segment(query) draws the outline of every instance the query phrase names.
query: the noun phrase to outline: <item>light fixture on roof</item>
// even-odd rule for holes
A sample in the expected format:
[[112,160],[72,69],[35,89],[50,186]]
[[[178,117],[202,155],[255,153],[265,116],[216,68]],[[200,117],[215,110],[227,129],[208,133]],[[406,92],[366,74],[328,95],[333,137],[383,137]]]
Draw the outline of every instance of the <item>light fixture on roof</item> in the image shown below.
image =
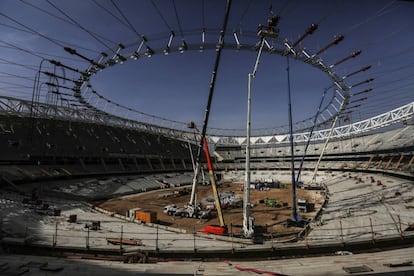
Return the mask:
[[238,50],[240,50],[241,46],[240,42],[237,35],[236,31],[233,31],[233,36],[235,40],[236,44],[237,51]]
[[111,66],[121,61],[121,65],[125,60],[126,62],[126,58],[120,54],[120,51],[126,48],[125,47],[123,44],[119,43],[118,45],[118,49],[115,52],[113,56],[107,63],[110,67]]
[[119,60],[121,64],[127,60],[127,58],[119,54],[117,54],[117,62]]
[[154,51],[148,46],[146,46],[147,50],[146,49],[145,54],[147,57],[151,57],[154,53]]
[[102,70],[106,67],[104,63],[103,64],[104,59],[108,57],[108,56],[105,52],[101,52],[101,56],[95,64],[95,66],[101,70]]
[[205,45],[205,28],[202,29],[202,34],[201,36],[202,40],[202,44],[200,46],[199,51],[202,52],[204,51]]
[[180,53],[182,53],[188,49],[188,47],[184,39],[183,38],[181,46],[179,48]]
[[167,45],[165,49],[163,51],[165,55],[168,55],[170,52],[170,47]]
[[138,52],[134,52],[130,57],[132,59],[137,60],[140,56]]
[[137,60],[140,56],[140,52],[143,46],[147,41],[146,37],[144,36],[142,36],[141,39],[142,39],[137,49],[131,56],[132,59]]
[[165,49],[164,50],[164,54],[167,55],[170,53],[170,49],[172,41],[175,35],[175,34],[172,30],[170,34],[169,40]]

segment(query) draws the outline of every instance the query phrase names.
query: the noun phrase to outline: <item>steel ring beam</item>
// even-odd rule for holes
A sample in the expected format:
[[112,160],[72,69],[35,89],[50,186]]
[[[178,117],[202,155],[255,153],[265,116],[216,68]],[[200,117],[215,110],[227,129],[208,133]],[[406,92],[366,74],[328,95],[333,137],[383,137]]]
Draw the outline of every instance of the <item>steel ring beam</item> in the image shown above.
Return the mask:
[[[222,45],[204,40],[205,37],[211,37],[219,32],[218,30],[210,30],[203,33],[195,31],[185,31],[185,37],[197,37],[181,45],[171,46],[172,37],[170,33],[161,34],[150,36],[144,40],[121,44],[115,49],[112,58],[105,54],[95,60],[91,60],[91,65],[82,72],[77,83],[73,86],[74,96],[80,103],[86,107],[108,115],[114,114],[115,109],[120,115],[115,116],[127,119],[132,114],[144,120],[149,124],[186,131],[187,123],[172,120],[141,112],[119,104],[103,96],[93,89],[90,81],[93,76],[101,71],[125,62],[155,55],[163,55],[188,51],[200,51],[215,50],[219,47],[229,50],[244,51],[258,51],[258,36],[254,32],[232,33],[232,42]],[[283,56],[290,54],[297,60],[308,64],[326,74],[332,81],[332,96],[327,104],[321,109],[317,125],[322,126],[339,114],[347,107],[350,98],[349,87],[344,83],[343,78],[334,73],[333,66],[326,65],[319,56],[304,49],[297,49],[291,46],[289,41],[271,37],[272,43],[267,42],[263,51],[272,54]],[[287,126],[281,126],[253,130],[253,136],[283,134],[287,132]],[[239,136],[245,131],[238,129],[229,129],[209,128],[209,135],[222,136]],[[313,125],[314,116],[295,123],[294,132],[307,131]],[[238,37],[243,38],[246,42],[242,43]],[[202,41],[198,38],[203,37]]]

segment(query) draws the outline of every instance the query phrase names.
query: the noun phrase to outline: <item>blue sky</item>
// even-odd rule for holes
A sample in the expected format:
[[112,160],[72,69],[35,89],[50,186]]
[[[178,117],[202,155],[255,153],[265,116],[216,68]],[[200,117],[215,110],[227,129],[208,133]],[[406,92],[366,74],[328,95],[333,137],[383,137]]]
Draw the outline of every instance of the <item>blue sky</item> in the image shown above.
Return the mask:
[[[203,120],[216,53],[213,48],[198,52],[203,27],[207,30],[206,42],[214,45],[218,40],[225,9],[225,0],[139,0],[75,0],[71,1],[41,0],[2,0],[0,6],[0,95],[29,99],[32,95],[34,80],[42,59],[56,60],[68,66],[85,70],[89,63],[64,51],[63,47],[71,47],[84,56],[96,60],[103,51],[112,57],[120,42],[127,47],[119,53],[126,56],[136,50],[143,36],[148,38],[146,45],[159,50],[150,58],[143,56],[137,60],[130,60],[105,69],[91,77],[90,83],[94,90],[111,101],[135,110],[158,117],[180,122],[194,121],[201,126]],[[372,92],[351,97],[351,105],[360,104],[349,115],[353,121],[367,118],[414,101],[414,1],[362,0],[306,1],[302,0],[268,1],[233,0],[225,40],[228,45],[235,45],[235,40],[231,33],[236,32],[241,44],[253,44],[259,40],[255,35],[257,24],[265,24],[271,13],[281,15],[279,40],[268,42],[277,44],[284,39],[294,42],[314,22],[319,26],[315,33],[303,40],[300,46],[313,54],[330,42],[334,36],[344,35],[345,39],[319,56],[328,65],[333,64],[359,48],[362,52],[359,56],[335,67],[334,71],[340,77],[372,64],[371,70],[360,73],[344,81],[348,86],[372,78],[373,82],[353,88],[348,92],[352,94],[371,88]],[[257,53],[244,47],[239,51],[232,49],[223,50],[218,72],[209,125],[210,128],[245,129],[247,101],[247,76],[253,69]],[[287,124],[287,81],[286,58],[276,54],[263,53],[252,88],[252,128],[268,128]],[[314,115],[324,89],[333,83],[326,74],[303,62],[291,59],[290,66],[293,118],[297,122]],[[41,69],[71,79],[79,78],[79,74],[44,62]],[[107,105],[106,110],[138,120],[142,119],[157,123],[157,120],[115,107],[111,108]],[[168,42],[170,31],[176,33],[171,44],[172,53],[165,56],[162,50]],[[41,93],[46,101],[48,77],[41,75]],[[183,38],[191,48],[183,53],[176,52]],[[73,82],[60,80],[59,85],[72,86]],[[70,90],[60,89],[60,92],[71,94]],[[365,97],[369,99],[357,101]]]

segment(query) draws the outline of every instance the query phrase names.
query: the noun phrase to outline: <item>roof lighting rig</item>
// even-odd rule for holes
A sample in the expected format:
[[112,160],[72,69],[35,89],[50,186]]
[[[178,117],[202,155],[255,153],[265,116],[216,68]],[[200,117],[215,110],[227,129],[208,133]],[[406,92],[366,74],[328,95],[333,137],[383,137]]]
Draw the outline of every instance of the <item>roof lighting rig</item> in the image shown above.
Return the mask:
[[183,39],[182,38],[182,43],[181,45],[178,49],[180,53],[184,53],[184,51],[188,50],[188,46],[185,40]]
[[205,47],[205,38],[206,32],[205,28],[202,29],[201,38],[201,45],[199,47],[199,51],[202,52],[204,51]]
[[141,41],[137,49],[138,50],[136,50],[130,55],[130,59],[131,58],[135,60],[137,60],[141,55],[140,53],[143,46],[147,43],[147,39],[146,36],[141,36]]
[[165,55],[168,55],[170,52],[172,42],[175,35],[174,31],[171,31],[169,39],[166,47],[163,52],[164,52]]
[[[368,93],[365,90],[351,95],[348,90],[355,87],[372,81],[372,79],[357,83],[350,86],[345,84],[349,78],[354,76],[371,68],[371,66],[367,66],[341,77],[336,74],[334,69],[361,54],[361,50],[357,50],[336,62],[329,65],[323,61],[320,55],[339,44],[346,38],[342,35],[334,36],[326,45],[313,53],[300,45],[306,38],[314,34],[319,28],[318,24],[311,24],[295,41],[279,40],[280,31],[278,27],[281,17],[272,13],[266,24],[257,26],[257,34],[260,40],[252,46],[252,41],[242,44],[240,33],[235,30],[231,31],[232,43],[221,44],[220,40],[216,43],[207,39],[212,34],[217,34],[217,30],[207,30],[203,27],[198,32],[178,30],[181,34],[181,43],[174,48],[174,39],[176,39],[176,32],[172,30],[160,36],[151,37],[152,47],[148,45],[149,39],[145,36],[139,35],[139,40],[133,44],[118,43],[110,57],[103,51],[98,59],[92,59],[69,47],[64,47],[65,51],[88,62],[89,66],[83,71],[65,65],[57,61],[53,61],[55,66],[59,66],[78,73],[82,75],[74,82],[76,97],[92,105],[94,97],[84,100],[84,94],[88,91],[83,83],[89,83],[91,77],[100,71],[112,66],[131,60],[137,60],[143,56],[150,57],[155,54],[168,55],[172,53],[183,53],[189,50],[198,50],[202,52],[207,49],[213,49],[218,50],[225,47],[238,50],[243,49],[257,51],[263,42],[265,51],[283,56],[290,56],[295,59],[309,64],[325,73],[332,79],[334,90],[332,99],[322,107],[317,123],[321,126],[333,116],[344,111],[349,101],[350,96],[356,96],[362,93]],[[313,122],[314,116],[299,122],[295,122],[295,131],[310,129]],[[185,40],[183,34],[195,36],[201,35],[201,40]],[[165,41],[161,47],[156,47],[156,40]],[[269,129],[264,130],[269,133],[283,130]],[[137,47],[135,51],[127,52],[127,48],[133,47]],[[252,32],[244,32],[242,36],[252,36]],[[184,121],[181,129],[186,129]],[[166,119],[162,124],[170,120]],[[285,132],[287,128],[282,128]],[[135,110],[138,114],[140,111]]]

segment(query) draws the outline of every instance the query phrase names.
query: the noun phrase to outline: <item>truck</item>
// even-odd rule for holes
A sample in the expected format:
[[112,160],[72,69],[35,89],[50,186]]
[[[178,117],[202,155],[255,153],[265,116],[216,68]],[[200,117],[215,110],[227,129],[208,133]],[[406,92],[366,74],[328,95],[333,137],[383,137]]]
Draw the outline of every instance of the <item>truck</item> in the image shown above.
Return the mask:
[[309,201],[305,199],[298,199],[297,202],[298,207],[299,211],[305,213],[314,211],[314,203],[307,202]]
[[164,213],[165,213],[171,216],[179,216],[184,217],[197,218],[202,219],[209,218],[211,210],[204,210],[202,207],[201,203],[195,205],[189,204],[188,204],[181,208],[176,206],[175,204],[171,204],[164,207]]

